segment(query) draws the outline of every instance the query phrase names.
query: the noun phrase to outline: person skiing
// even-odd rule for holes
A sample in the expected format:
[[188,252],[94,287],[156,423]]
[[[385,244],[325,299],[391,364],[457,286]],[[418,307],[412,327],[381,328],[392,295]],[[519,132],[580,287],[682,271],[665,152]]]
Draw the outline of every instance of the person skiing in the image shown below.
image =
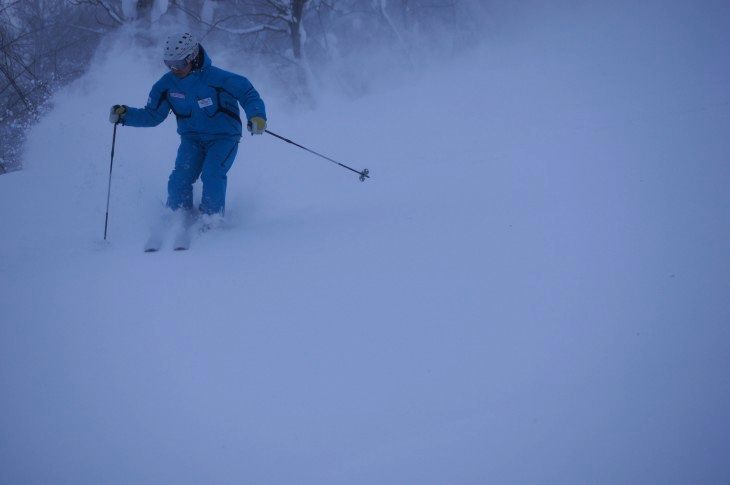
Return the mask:
[[167,206],[174,211],[182,208],[189,214],[193,214],[193,184],[200,177],[204,185],[199,211],[213,225],[224,216],[227,175],[234,161],[242,133],[242,125],[238,104],[242,106],[247,118],[247,129],[253,135],[260,135],[265,131],[267,124],[265,105],[259,94],[247,78],[213,66],[210,58],[201,44],[188,32],[168,36],[164,49],[164,63],[170,69],[152,87],[145,108],[135,108],[124,105],[114,105],[110,111],[109,122],[136,127],[151,127],[159,125],[172,111],[177,121],[177,131],[181,139],[174,168],[169,176]]

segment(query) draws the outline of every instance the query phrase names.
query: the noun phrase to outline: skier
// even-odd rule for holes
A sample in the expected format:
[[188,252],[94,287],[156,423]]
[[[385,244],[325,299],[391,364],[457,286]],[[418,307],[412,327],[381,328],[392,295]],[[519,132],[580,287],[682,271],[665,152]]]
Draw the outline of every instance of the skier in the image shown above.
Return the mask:
[[177,120],[177,131],[181,138],[174,169],[169,177],[167,206],[174,211],[184,209],[188,215],[193,213],[193,184],[200,177],[203,183],[203,192],[199,209],[204,219],[204,225],[213,226],[220,224],[224,215],[227,174],[234,161],[242,133],[242,123],[237,104],[241,103],[247,118],[247,129],[251,134],[260,135],[266,128],[266,115],[264,102],[247,78],[213,66],[205,50],[189,32],[169,36],[164,47],[164,63],[170,70],[153,85],[146,106],[142,108],[134,108],[123,105],[115,105],[111,108],[109,121],[127,126],[148,127],[159,125],[172,110]]

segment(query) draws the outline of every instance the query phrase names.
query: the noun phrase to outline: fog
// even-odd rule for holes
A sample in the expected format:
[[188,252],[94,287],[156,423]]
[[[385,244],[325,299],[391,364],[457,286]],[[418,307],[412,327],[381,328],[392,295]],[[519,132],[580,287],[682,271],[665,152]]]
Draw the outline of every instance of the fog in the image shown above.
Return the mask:
[[247,75],[266,101],[270,129],[358,169],[369,168],[372,178],[362,183],[352,173],[270,136],[244,136],[229,179],[225,227],[194,237],[190,251],[141,252],[151,224],[163,210],[165,186],[179,140],[172,117],[154,129],[118,128],[107,243],[102,240],[112,129],[106,118],[111,104],[143,105],[151,85],[164,73],[159,44],[175,19],[159,19],[160,31],[140,32],[140,25],[124,25],[101,41],[84,75],[55,93],[48,111],[28,133],[22,169],[0,177],[0,241],[0,483],[222,483],[305,484],[658,483],[724,483],[729,481],[730,417],[730,267],[729,184],[730,122],[727,2],[488,2],[471,16],[477,35],[449,32],[398,51],[389,36],[361,43],[326,60],[308,51],[307,98],[261,56],[245,56],[219,37],[202,40],[215,65]]

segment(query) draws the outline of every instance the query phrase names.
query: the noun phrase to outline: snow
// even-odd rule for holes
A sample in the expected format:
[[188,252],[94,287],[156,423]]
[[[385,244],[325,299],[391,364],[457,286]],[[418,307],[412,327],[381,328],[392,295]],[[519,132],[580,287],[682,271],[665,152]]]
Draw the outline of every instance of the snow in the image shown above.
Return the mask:
[[[121,5],[122,12],[125,19],[133,19],[137,17],[138,0],[122,0]],[[107,9],[108,11],[111,7]]]
[[154,129],[119,128],[113,174],[109,242],[102,241],[112,127],[105,121],[110,104],[142,105],[162,69],[156,52],[127,47],[123,39],[99,53],[89,74],[56,96],[53,109],[30,134],[24,171],[0,176],[0,473],[0,483],[394,483],[728,483],[730,438],[730,228],[728,224],[730,128],[727,3],[711,2],[643,2],[630,8],[573,1],[570,9],[546,11],[539,2],[524,2],[519,16],[503,19],[485,46],[372,96],[353,100],[322,94],[317,110],[298,113],[242,66],[267,101],[271,130],[359,169],[370,168],[372,178],[361,184],[356,175],[269,136],[244,136],[229,181],[226,227],[197,237],[189,252],[142,253],[149,228],[162,209],[166,179],[178,144],[173,118]]
[[212,24],[214,20],[214,15],[215,9],[217,5],[214,0],[204,0],[201,9],[201,21],[208,24]]
[[[152,9],[150,16],[152,22],[156,22],[168,11],[169,7],[169,0],[155,0]],[[204,3],[202,10],[204,14],[206,12],[210,9],[211,11],[213,7],[208,7],[208,3]]]

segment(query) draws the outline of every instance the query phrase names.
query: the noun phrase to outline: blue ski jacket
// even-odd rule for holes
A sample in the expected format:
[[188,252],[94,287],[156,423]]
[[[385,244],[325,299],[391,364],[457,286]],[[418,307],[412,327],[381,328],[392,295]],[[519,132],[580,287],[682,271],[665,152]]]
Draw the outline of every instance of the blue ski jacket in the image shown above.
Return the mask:
[[163,122],[171,111],[177,119],[177,132],[182,136],[210,139],[225,137],[240,137],[242,133],[242,122],[240,117],[238,103],[243,107],[248,121],[257,116],[266,119],[265,104],[248,79],[244,77],[213,66],[210,58],[202,47],[203,62],[201,68],[193,71],[187,77],[180,79],[170,72],[162,76],[152,87],[146,106],[142,108],[129,108],[121,120],[124,125],[139,127],[153,127]]

